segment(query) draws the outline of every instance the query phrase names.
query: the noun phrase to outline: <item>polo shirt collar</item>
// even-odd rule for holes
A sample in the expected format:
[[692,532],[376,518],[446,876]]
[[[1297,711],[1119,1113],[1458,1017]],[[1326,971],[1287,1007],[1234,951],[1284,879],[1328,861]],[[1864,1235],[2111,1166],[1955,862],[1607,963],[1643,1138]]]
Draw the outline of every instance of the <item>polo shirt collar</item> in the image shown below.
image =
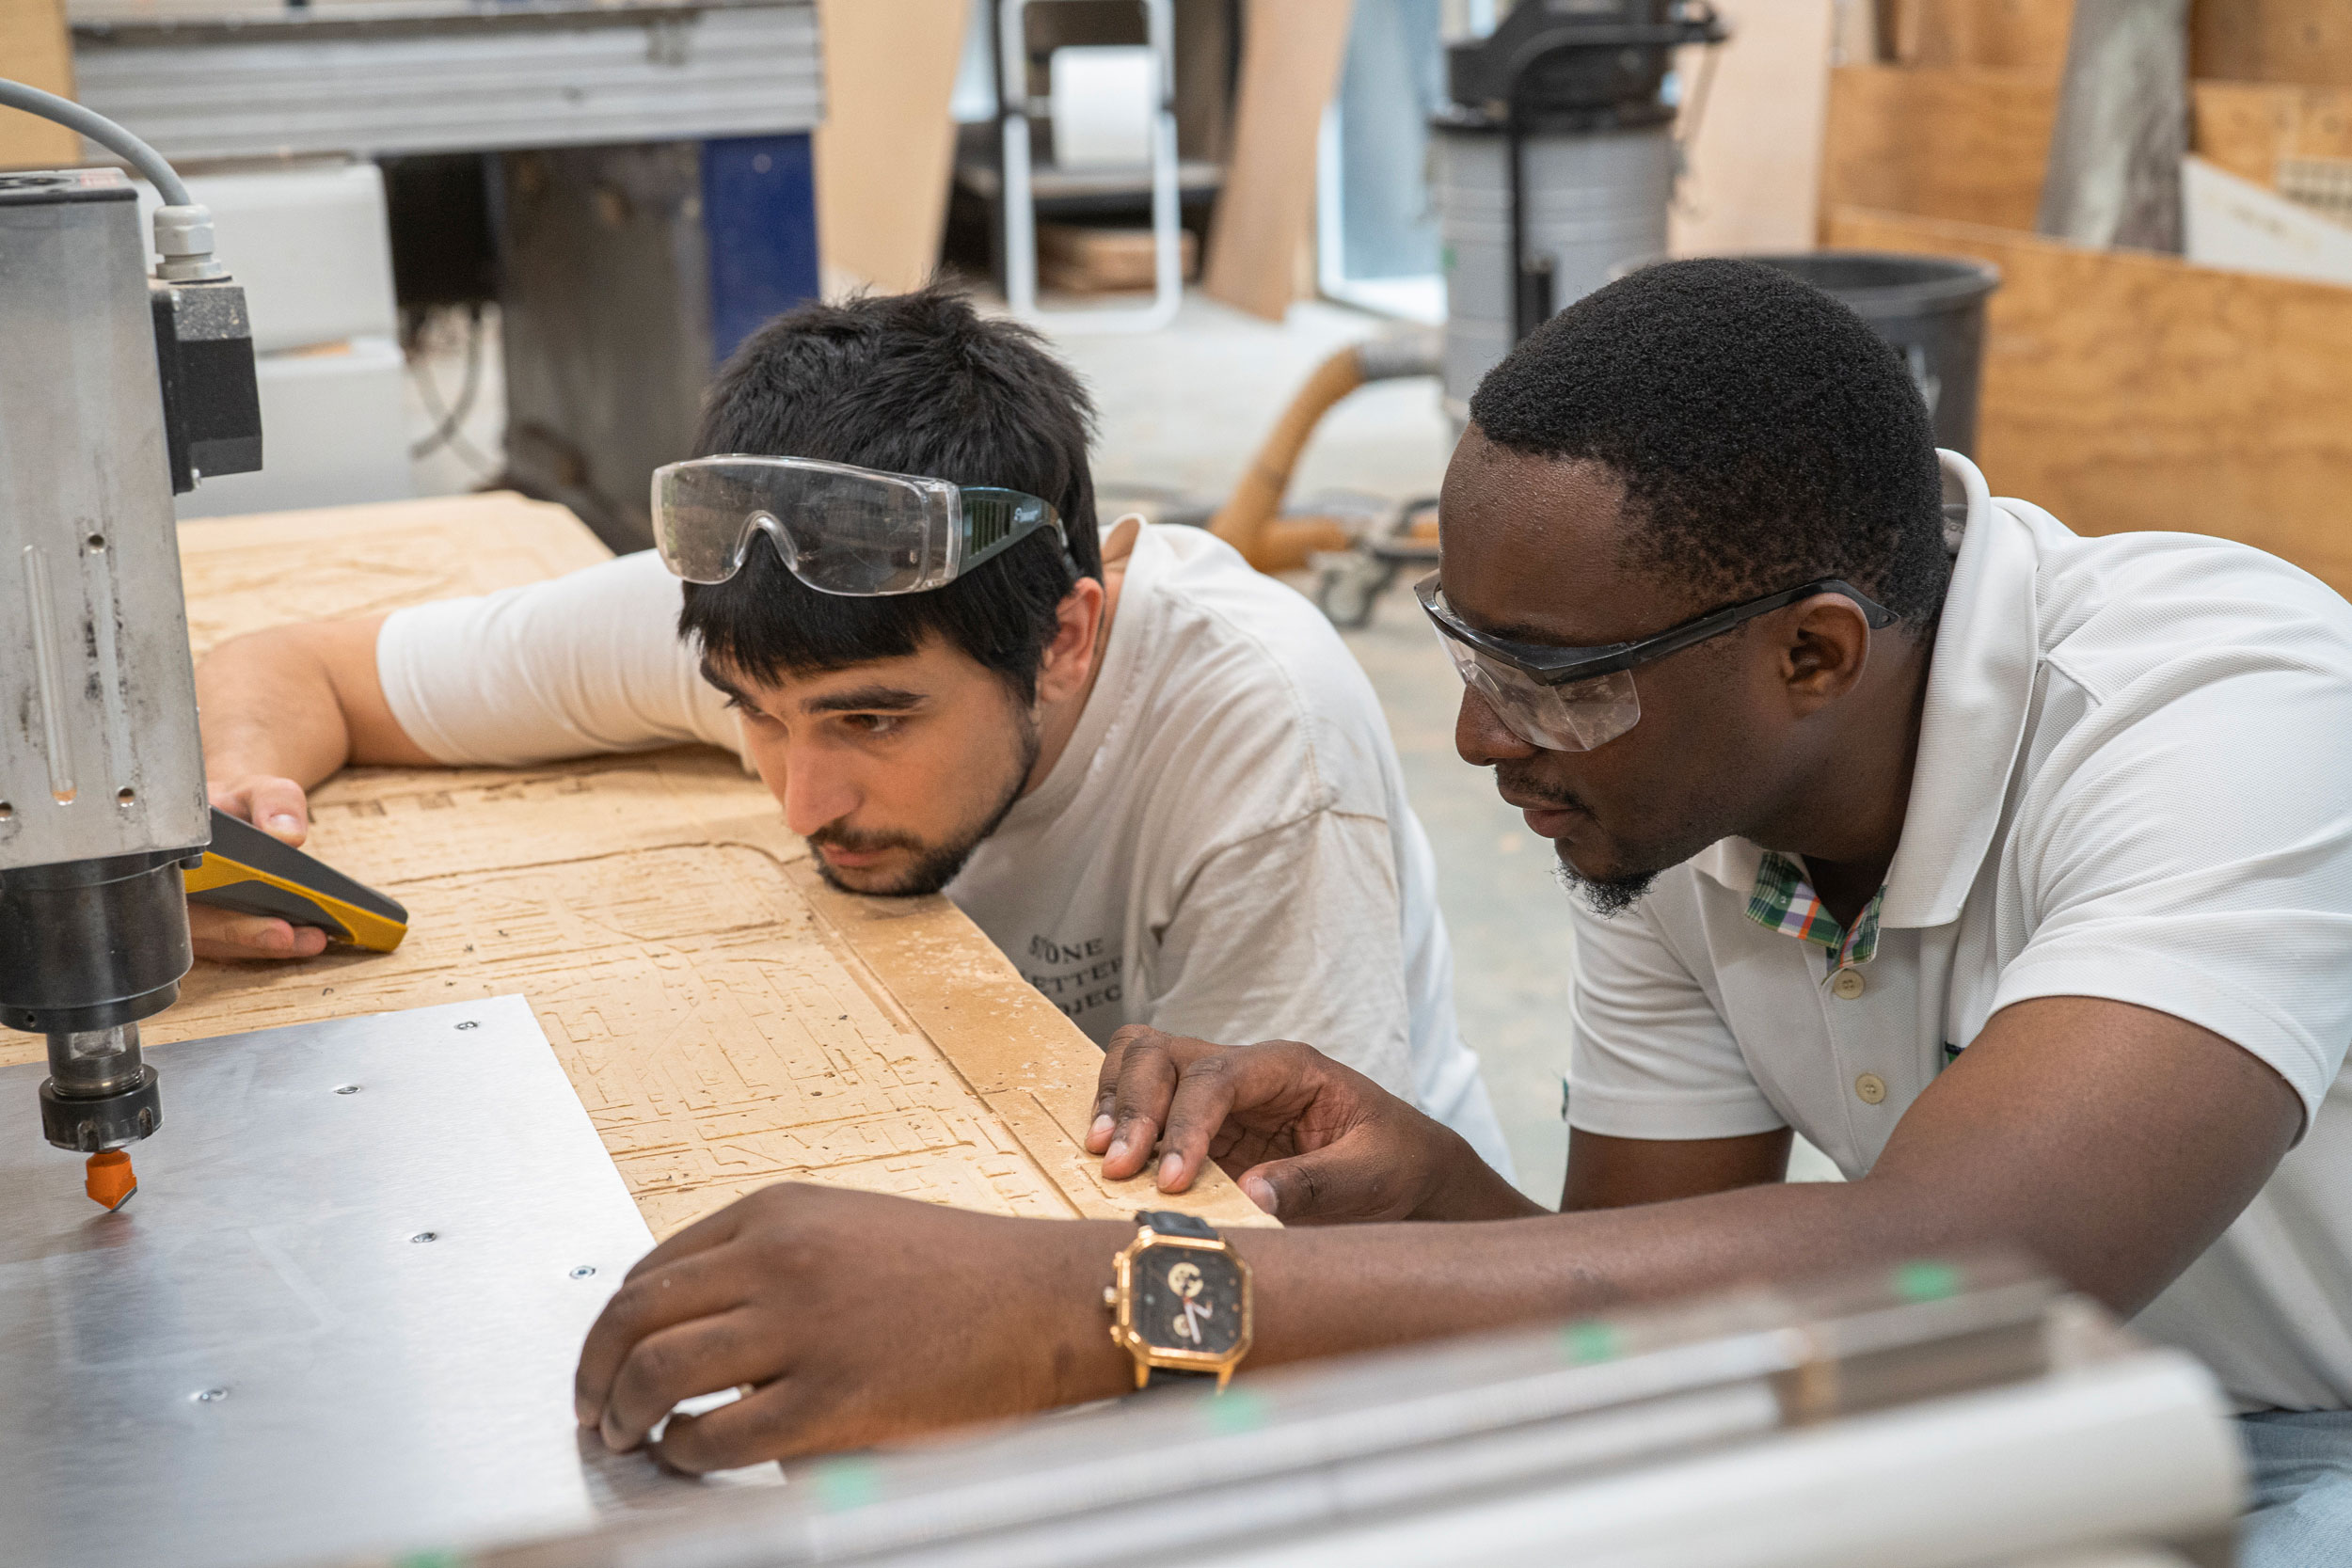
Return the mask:
[[[1969,459],[1945,451],[1940,454],[1947,517],[1959,510],[1962,520],[1946,531],[1958,554],[1938,625],[1922,716],[1920,740],[1900,842],[1883,891],[1879,922],[1883,927],[1928,927],[1956,920],[1996,832],[2010,776],[2023,740],[2039,652],[2035,543],[2026,523],[1993,504],[1983,476]],[[1694,868],[1743,897],[1756,886],[1764,852],[1754,843],[1737,838],[1722,840],[1694,858]]]

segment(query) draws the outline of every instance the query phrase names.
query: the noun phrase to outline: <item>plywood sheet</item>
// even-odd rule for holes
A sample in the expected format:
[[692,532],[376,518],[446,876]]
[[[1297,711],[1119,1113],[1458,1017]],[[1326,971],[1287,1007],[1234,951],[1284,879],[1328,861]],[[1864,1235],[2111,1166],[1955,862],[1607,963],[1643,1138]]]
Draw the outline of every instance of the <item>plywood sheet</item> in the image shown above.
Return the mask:
[[[62,0],[0,0],[0,75],[69,99],[74,92],[69,35]],[[54,122],[11,109],[0,108],[0,169],[70,166],[85,162],[83,142],[76,134]]]
[[1732,35],[1709,62],[1698,45],[1679,52],[1677,69],[1684,83],[1708,80],[1707,98],[1685,113],[1685,166],[1669,216],[1669,250],[1676,255],[1806,250],[1814,244],[1833,29],[1833,0],[1724,0],[1717,7]]
[[[315,793],[313,849],[409,907],[412,934],[394,955],[334,954],[294,964],[198,965],[178,1006],[146,1026],[153,1040],[191,1038],[336,1016],[519,992],[527,998],[651,1227],[661,1235],[770,1180],[801,1178],[1010,1214],[1114,1216],[1160,1200],[1146,1180],[1106,1184],[1080,1147],[1100,1053],[945,898],[871,902],[823,889],[766,791],[728,754],[691,748],[523,770],[355,769]],[[491,590],[604,558],[604,548],[563,508],[493,496],[183,525],[183,560],[199,644],[289,619],[371,612],[433,596]],[[1231,1226],[1263,1220],[1221,1175],[1182,1205]],[[0,1061],[35,1060],[40,1041],[8,1035]],[[871,928],[903,940],[855,943],[842,934]]]
[[2193,0],[2191,10],[2191,73],[2194,77],[2352,87],[2352,0]]
[[1993,68],[2038,71],[2055,80],[2064,66],[2074,8],[2072,0],[1908,0],[1900,8],[1895,55],[1904,65],[1936,68]]
[[1937,70],[1865,65],[1841,67],[1832,72],[1821,182],[1822,212],[1851,206],[2027,230],[2033,229],[2058,98],[2056,79],[2044,72],[1968,69]]
[[1994,491],[2036,501],[2081,533],[2174,529],[2233,538],[2277,554],[2352,594],[2352,526],[2344,500],[2352,491],[2352,289],[2216,270],[2153,254],[2086,249],[2026,235],[1899,214],[1846,210],[1833,215],[1828,237],[1837,245],[1976,257],[2000,267],[2004,283],[1990,302],[1979,453]]
[[1250,0],[1247,13],[1231,165],[1212,222],[1203,277],[1203,293],[1261,317],[1280,322],[1297,293],[1295,266],[1309,234],[1315,191],[1317,137],[1345,52],[1353,0]]
[[950,103],[972,0],[820,0],[826,93],[825,119],[814,136],[819,248],[824,267],[894,293],[924,284],[937,265],[947,203],[955,135]]
[[2260,83],[2201,81],[2192,84],[2193,149],[2202,157],[2239,177],[2267,185],[2274,184],[2277,162],[2286,158],[2352,159],[2352,87],[2315,87]]

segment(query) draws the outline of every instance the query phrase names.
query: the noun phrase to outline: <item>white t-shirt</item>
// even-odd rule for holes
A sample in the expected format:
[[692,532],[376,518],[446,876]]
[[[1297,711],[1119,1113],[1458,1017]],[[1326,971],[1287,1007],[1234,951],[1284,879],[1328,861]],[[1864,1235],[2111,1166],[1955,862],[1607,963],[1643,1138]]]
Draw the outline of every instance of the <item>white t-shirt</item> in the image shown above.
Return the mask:
[[1569,1119],[1598,1133],[1650,1139],[1716,1138],[1793,1126],[1855,1178],[1868,1171],[1904,1111],[1998,1009],[2028,998],[2075,994],[2167,1011],[2225,1037],[2274,1068],[2303,1100],[2306,1132],[2245,1213],[2136,1321],[2140,1331],[2192,1351],[2249,1407],[2339,1409],[2352,1403],[2352,1083],[2343,1072],[2352,1032],[2352,607],[2317,580],[2269,555],[2209,537],[2162,532],[2079,538],[2035,506],[1989,497],[1975,467],[1946,453],[1947,499],[1965,499],[1965,529],[1933,653],[1904,834],[1882,895],[1876,954],[1836,985],[1829,951],[1764,926],[1747,912],[1763,851],[1728,839],[1663,876],[1635,911],[1611,921],[1578,912]]
[[[1031,981],[1099,1044],[1129,1022],[1229,1043],[1286,1037],[1315,1044],[1447,1122],[1506,1175],[1510,1160],[1476,1064],[1455,1033],[1450,947],[1437,903],[1432,851],[1406,800],[1394,748],[1370,682],[1314,607],[1201,530],[1139,524],[1100,673],[1067,749],[1040,787],[1019,800],[946,891]],[[697,740],[740,752],[739,724],[675,632],[682,587],[649,551],[490,596],[428,604],[390,614],[377,641],[378,674],[394,717],[421,749],[448,765],[508,766]]]

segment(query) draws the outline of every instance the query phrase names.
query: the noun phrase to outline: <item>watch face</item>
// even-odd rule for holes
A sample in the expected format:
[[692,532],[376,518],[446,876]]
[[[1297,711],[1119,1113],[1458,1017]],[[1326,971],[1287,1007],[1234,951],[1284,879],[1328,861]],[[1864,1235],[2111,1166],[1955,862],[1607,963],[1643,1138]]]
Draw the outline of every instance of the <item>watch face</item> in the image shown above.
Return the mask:
[[1135,1259],[1134,1326],[1146,1342],[1157,1348],[1216,1355],[1232,1351],[1242,1334],[1242,1290],[1239,1265],[1222,1251],[1159,1245],[1145,1249]]

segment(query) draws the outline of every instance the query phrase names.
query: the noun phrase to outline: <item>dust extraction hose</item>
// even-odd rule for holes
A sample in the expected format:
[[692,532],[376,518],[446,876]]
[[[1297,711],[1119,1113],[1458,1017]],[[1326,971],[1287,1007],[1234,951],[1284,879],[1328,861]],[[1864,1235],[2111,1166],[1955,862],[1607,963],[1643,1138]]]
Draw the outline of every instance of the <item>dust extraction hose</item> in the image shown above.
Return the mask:
[[1314,551],[1344,549],[1353,542],[1342,525],[1330,518],[1281,518],[1279,514],[1297,461],[1327,411],[1357,389],[1376,381],[1438,373],[1441,343],[1435,332],[1414,331],[1369,341],[1338,351],[1316,367],[1275,423],[1234,490],[1207,524],[1210,531],[1236,548],[1260,571],[1276,572],[1301,567]]

